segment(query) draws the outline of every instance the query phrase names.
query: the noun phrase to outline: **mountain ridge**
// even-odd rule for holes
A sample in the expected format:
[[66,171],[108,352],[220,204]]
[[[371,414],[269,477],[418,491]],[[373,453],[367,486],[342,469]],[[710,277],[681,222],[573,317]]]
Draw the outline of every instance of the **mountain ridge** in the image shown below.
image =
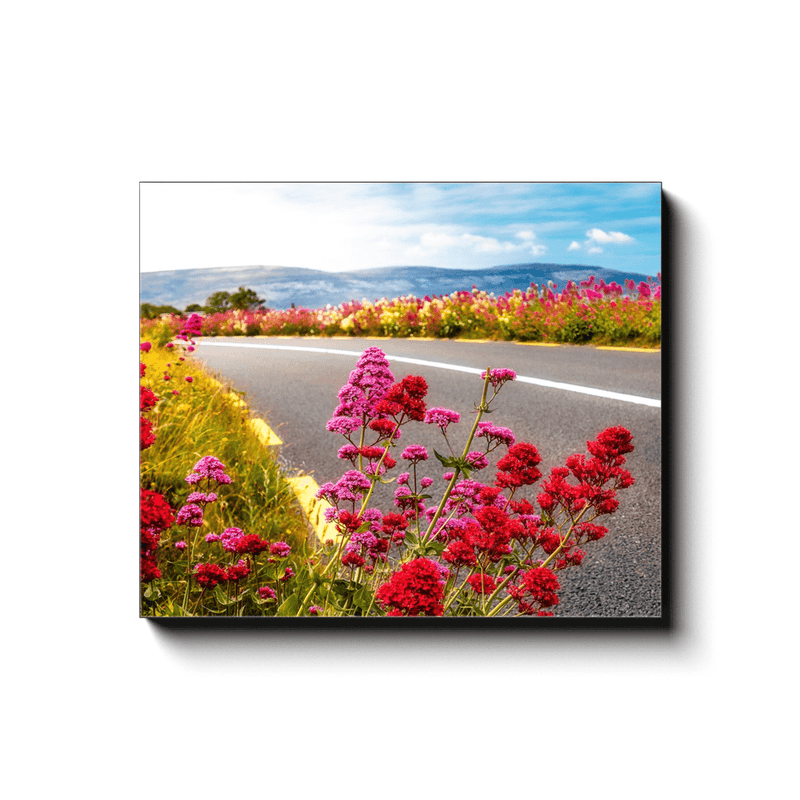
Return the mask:
[[595,279],[624,284],[625,280],[646,281],[648,277],[645,273],[631,273],[594,266],[532,262],[472,269],[426,266],[406,266],[380,267],[342,272],[329,272],[309,268],[278,266],[233,266],[140,273],[140,302],[155,305],[170,305],[182,309],[191,304],[203,305],[210,295],[218,291],[234,292],[241,286],[253,289],[269,308],[284,309],[294,304],[299,307],[316,308],[364,299],[371,301],[408,295],[420,297],[450,294],[455,291],[471,290],[474,284],[478,289],[499,295],[517,289],[526,289],[533,282],[539,285],[551,280],[563,288],[568,280],[579,282],[594,274]]

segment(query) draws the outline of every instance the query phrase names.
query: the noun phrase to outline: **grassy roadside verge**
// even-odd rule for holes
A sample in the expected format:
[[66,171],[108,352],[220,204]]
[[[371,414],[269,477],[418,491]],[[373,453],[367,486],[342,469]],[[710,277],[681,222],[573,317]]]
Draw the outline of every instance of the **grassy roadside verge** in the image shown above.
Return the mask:
[[[158,397],[158,404],[143,413],[153,424],[154,442],[140,453],[140,488],[163,495],[175,517],[194,488],[186,480],[194,465],[204,456],[214,456],[224,464],[232,482],[219,490],[219,500],[206,506],[202,526],[196,527],[175,524],[161,532],[156,564],[161,576],[143,584],[142,615],[170,615],[185,612],[180,603],[186,595],[188,572],[197,563],[206,560],[204,537],[209,533],[220,534],[227,528],[236,528],[270,542],[287,542],[296,556],[301,557],[307,552],[308,528],[291,487],[282,473],[272,452],[265,447],[249,423],[251,412],[196,363],[177,350],[154,346],[149,352],[140,352],[140,359],[147,369],[140,383]],[[185,550],[175,546],[182,541],[189,543]]]

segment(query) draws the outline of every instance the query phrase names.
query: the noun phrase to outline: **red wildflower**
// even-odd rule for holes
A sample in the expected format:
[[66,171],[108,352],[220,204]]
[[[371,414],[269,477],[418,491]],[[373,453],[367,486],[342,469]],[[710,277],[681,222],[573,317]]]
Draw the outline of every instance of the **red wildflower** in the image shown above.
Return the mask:
[[270,542],[261,538],[254,533],[249,535],[245,535],[236,540],[235,547],[235,552],[242,554],[250,553],[251,554],[257,554],[262,552],[270,547]]
[[244,560],[240,559],[236,565],[233,565],[227,568],[225,575],[226,580],[234,582],[238,581],[250,574],[251,568],[249,564]]
[[535,446],[526,442],[519,442],[509,447],[507,454],[500,459],[497,465],[497,477],[495,482],[496,486],[503,488],[512,488],[533,484],[542,476],[537,466],[541,462],[541,458]]
[[423,421],[425,414],[425,404],[423,400],[427,392],[427,382],[420,376],[407,376],[398,383],[393,384],[379,402],[374,406],[374,414],[380,417],[392,417],[397,421],[404,417],[412,420]]
[[514,513],[522,515],[533,515],[535,510],[531,503],[525,499],[518,501],[512,500],[510,503],[510,507]]
[[349,551],[344,554],[341,559],[342,565],[348,567],[362,567],[365,563],[365,559],[354,551]]
[[368,427],[380,435],[383,439],[390,439],[399,438],[400,434],[400,430],[396,422],[386,419],[375,419],[370,422]]
[[387,513],[382,519],[381,532],[391,537],[392,541],[396,543],[402,542],[405,536],[405,532],[409,525],[409,522],[403,514],[391,513]]
[[172,509],[162,495],[150,490],[140,489],[140,528],[154,528],[159,531],[169,529],[174,522]]
[[476,564],[476,556],[473,547],[462,541],[456,540],[449,543],[447,547],[442,554],[442,559],[456,566],[470,566]]
[[512,552],[509,543],[514,529],[508,525],[511,521],[505,513],[495,506],[485,506],[474,510],[474,516],[481,527],[477,530],[473,529],[478,526],[467,527],[468,534],[465,541],[474,546],[486,551],[491,561],[496,561],[503,555]]
[[555,529],[551,527],[542,531],[539,535],[537,544],[542,547],[547,554],[551,554],[555,552],[561,543],[561,538],[559,534]]
[[155,436],[153,432],[153,425],[151,421],[140,414],[140,451],[148,448],[155,442]]
[[213,588],[221,582],[227,579],[226,572],[224,568],[217,564],[211,563],[201,563],[196,566],[194,574],[199,585],[206,589]]
[[149,388],[140,385],[140,411],[145,412],[154,407],[157,403],[159,399]]
[[350,512],[346,510],[340,510],[335,520],[340,523],[343,528],[345,533],[352,533],[358,530],[362,523],[362,520],[359,514]]
[[611,462],[618,466],[625,462],[624,454],[634,451],[631,432],[621,426],[607,428],[601,432],[593,442],[587,442],[587,448],[592,455],[605,461]]
[[143,528],[140,532],[140,581],[147,582],[156,578],[161,577],[161,573],[157,566],[157,550],[160,539],[160,531],[156,528]]
[[490,594],[495,590],[497,585],[495,579],[490,575],[483,573],[477,573],[470,576],[467,580],[467,582],[476,594]]
[[557,578],[551,570],[544,567],[536,567],[524,573],[522,577],[523,585],[536,603],[542,608],[558,605],[559,600],[556,593],[561,587]]
[[576,525],[576,538],[579,539],[585,535],[588,541],[595,541],[604,537],[608,532],[608,528],[587,522]]
[[388,582],[380,586],[375,595],[377,601],[383,608],[390,607],[389,616],[405,615],[412,616],[441,616],[443,612],[444,581],[442,571],[438,565],[426,558],[418,558],[401,566],[400,570],[394,573]]

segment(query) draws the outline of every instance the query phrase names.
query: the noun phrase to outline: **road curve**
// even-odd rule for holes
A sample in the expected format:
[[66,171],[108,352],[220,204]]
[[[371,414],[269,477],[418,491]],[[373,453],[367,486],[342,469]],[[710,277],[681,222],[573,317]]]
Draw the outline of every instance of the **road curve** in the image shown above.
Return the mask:
[[[196,355],[216,376],[245,392],[250,407],[266,418],[284,442],[280,455],[284,468],[312,473],[319,483],[337,480],[344,468],[336,453],[345,440],[324,428],[337,404],[337,394],[365,347],[378,346],[387,353],[396,380],[408,374],[422,374],[429,384],[428,405],[454,408],[463,419],[452,442],[457,450],[463,445],[471,412],[480,395],[481,381],[477,374],[488,366],[509,368],[533,381],[507,384],[498,396],[492,422],[512,428],[518,441],[532,441],[542,454],[544,475],[574,452],[586,452],[586,442],[607,426],[623,425],[633,432],[636,449],[628,461],[637,484],[620,493],[620,508],[606,523],[611,532],[601,541],[589,546],[583,566],[559,573],[564,589],[558,615],[572,617],[661,617],[661,357],[659,352],[625,352],[583,347],[536,347],[511,343],[350,338],[345,340],[293,337],[199,339]],[[405,428],[402,444],[417,442],[441,452],[447,448],[437,431],[421,424]],[[391,507],[391,488],[386,487],[376,499],[385,511]],[[440,472],[428,461],[430,476],[438,480]]]

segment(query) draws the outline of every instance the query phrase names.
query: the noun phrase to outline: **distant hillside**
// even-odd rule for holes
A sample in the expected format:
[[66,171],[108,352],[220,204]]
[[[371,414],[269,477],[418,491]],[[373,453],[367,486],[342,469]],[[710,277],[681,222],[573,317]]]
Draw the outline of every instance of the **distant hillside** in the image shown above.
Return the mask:
[[449,294],[455,291],[469,290],[474,286],[497,295],[517,289],[526,289],[532,281],[540,285],[552,279],[562,289],[569,279],[578,282],[592,275],[609,283],[613,281],[623,286],[627,278],[637,282],[648,279],[644,274],[623,272],[590,266],[527,263],[479,269],[455,269],[419,266],[388,267],[336,273],[295,267],[226,267],[142,273],[140,277],[140,302],[156,305],[171,305],[182,310],[192,303],[204,304],[207,298],[216,291],[234,292],[241,286],[255,290],[269,308],[284,309],[294,304],[299,307],[318,308],[327,304],[336,305],[352,300],[373,300],[409,295],[420,297]]

